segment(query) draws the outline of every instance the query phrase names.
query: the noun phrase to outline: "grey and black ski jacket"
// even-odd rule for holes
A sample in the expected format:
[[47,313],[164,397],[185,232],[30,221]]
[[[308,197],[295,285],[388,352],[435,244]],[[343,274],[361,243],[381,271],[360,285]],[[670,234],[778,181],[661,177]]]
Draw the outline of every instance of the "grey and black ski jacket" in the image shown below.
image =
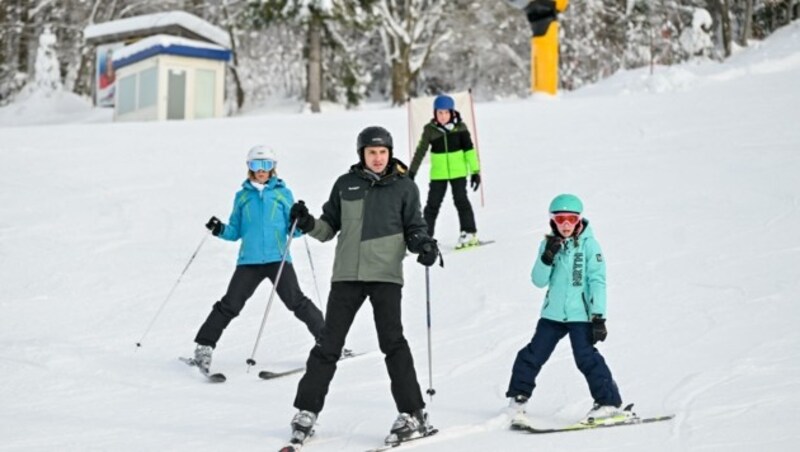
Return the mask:
[[353,165],[349,172],[339,177],[335,183],[328,200],[323,206],[323,212],[309,235],[323,242],[330,240],[338,234],[338,240],[335,255],[332,281],[392,282],[403,285],[402,263],[406,248],[413,253],[419,252],[419,247],[428,239],[427,227],[420,210],[420,196],[416,184],[406,176],[407,167],[397,159],[391,159],[386,174],[378,178],[365,171],[363,164]]

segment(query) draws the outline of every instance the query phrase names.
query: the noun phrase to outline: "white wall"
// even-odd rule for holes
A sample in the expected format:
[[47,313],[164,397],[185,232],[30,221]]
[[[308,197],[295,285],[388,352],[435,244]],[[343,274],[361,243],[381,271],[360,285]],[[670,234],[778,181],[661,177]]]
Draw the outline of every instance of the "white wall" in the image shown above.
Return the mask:
[[222,117],[224,112],[224,90],[225,62],[221,61],[169,55],[158,55],[120,69],[117,74],[117,80],[121,80],[126,77],[157,66],[157,101],[155,106],[136,110],[126,113],[119,113],[119,107],[120,83],[118,83],[116,96],[117,100],[114,115],[115,121],[167,120],[168,90],[168,78],[170,70],[180,70],[186,72],[186,90],[185,119],[195,119],[195,87],[197,70],[205,70],[214,72],[214,103],[212,117]]
[[214,112],[212,117],[219,117],[223,116],[225,62],[214,60],[201,59],[170,55],[159,55],[159,87],[163,86],[164,90],[160,91],[158,120],[167,120],[167,102],[168,94],[166,90],[169,70],[182,70],[187,72],[186,85],[186,102],[185,109],[186,115],[185,119],[195,119],[195,103],[194,92],[196,80],[196,71],[200,69],[213,71],[215,75],[215,89]]

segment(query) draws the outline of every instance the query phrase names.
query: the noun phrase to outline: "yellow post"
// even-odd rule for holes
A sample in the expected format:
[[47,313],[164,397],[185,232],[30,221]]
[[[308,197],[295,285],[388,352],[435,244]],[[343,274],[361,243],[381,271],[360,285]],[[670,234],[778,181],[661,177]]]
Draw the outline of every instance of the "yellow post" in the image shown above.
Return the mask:
[[558,22],[553,21],[549,26],[544,36],[534,37],[531,40],[532,52],[532,90],[535,92],[545,92],[554,95],[557,93],[558,83],[558,67],[559,61],[558,34],[559,26]]
[[557,20],[557,14],[565,10],[568,5],[568,0],[532,0],[526,8],[527,16],[532,28],[533,34],[531,41],[531,92],[545,92],[553,95],[557,94],[558,82],[559,46],[558,36],[559,28]]

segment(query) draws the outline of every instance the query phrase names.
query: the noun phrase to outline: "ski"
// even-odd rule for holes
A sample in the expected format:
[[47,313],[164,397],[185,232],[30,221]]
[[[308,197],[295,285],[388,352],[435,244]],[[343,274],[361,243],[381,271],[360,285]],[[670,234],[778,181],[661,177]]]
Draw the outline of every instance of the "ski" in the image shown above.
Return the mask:
[[267,380],[274,379],[303,372],[305,371],[305,366],[296,368],[284,371],[276,372],[265,370],[260,371],[258,375],[261,379]]
[[575,431],[592,430],[592,429],[616,427],[650,423],[670,420],[674,418],[675,414],[642,418],[632,412],[632,404],[626,407],[624,411],[631,411],[632,416],[618,416],[592,423],[579,422],[574,424],[563,427],[551,428],[538,428],[529,424],[527,419],[512,421],[511,426],[512,430],[525,432],[533,434],[555,433]]
[[495,240],[479,240],[478,244],[464,246],[459,248],[460,247],[454,247],[453,250],[457,252],[465,251],[474,249],[483,246],[495,243]]
[[[260,379],[269,380],[274,379],[295,374],[301,373],[305,371],[305,367],[299,367],[283,371],[276,371],[264,370],[260,371],[258,375]],[[356,357],[364,354],[367,352],[362,352],[356,353],[351,351],[347,351],[342,354],[340,361],[347,359]]]
[[278,452],[299,452],[303,447],[305,442],[311,439],[314,435],[315,431],[312,429],[308,435],[306,435],[300,432],[294,432],[293,437],[286,445],[281,448]]
[[197,367],[201,374],[205,376],[210,382],[215,383],[221,383],[226,381],[226,376],[221,373],[210,373],[207,369],[201,368],[193,358],[179,357],[180,360],[186,364],[193,367]]
[[302,449],[303,445],[303,443],[299,442],[295,443],[291,442],[280,449],[279,448],[279,452],[298,452]]
[[427,438],[434,435],[438,433],[438,429],[432,428],[431,430],[427,431],[424,435],[411,438],[406,440],[388,444],[379,447],[366,450],[365,452],[381,452],[391,450],[398,447],[402,446],[404,444]]

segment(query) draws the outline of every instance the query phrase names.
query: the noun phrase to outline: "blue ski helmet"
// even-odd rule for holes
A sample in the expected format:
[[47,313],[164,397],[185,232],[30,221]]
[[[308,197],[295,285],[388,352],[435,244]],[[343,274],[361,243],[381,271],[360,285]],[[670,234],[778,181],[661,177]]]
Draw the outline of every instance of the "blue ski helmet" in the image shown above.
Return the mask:
[[455,103],[453,98],[447,95],[440,95],[435,98],[433,105],[434,111],[439,110],[455,110]]
[[554,198],[550,204],[549,209],[549,213],[564,212],[570,212],[580,214],[583,212],[583,205],[581,201],[577,196],[570,194],[560,194]]

